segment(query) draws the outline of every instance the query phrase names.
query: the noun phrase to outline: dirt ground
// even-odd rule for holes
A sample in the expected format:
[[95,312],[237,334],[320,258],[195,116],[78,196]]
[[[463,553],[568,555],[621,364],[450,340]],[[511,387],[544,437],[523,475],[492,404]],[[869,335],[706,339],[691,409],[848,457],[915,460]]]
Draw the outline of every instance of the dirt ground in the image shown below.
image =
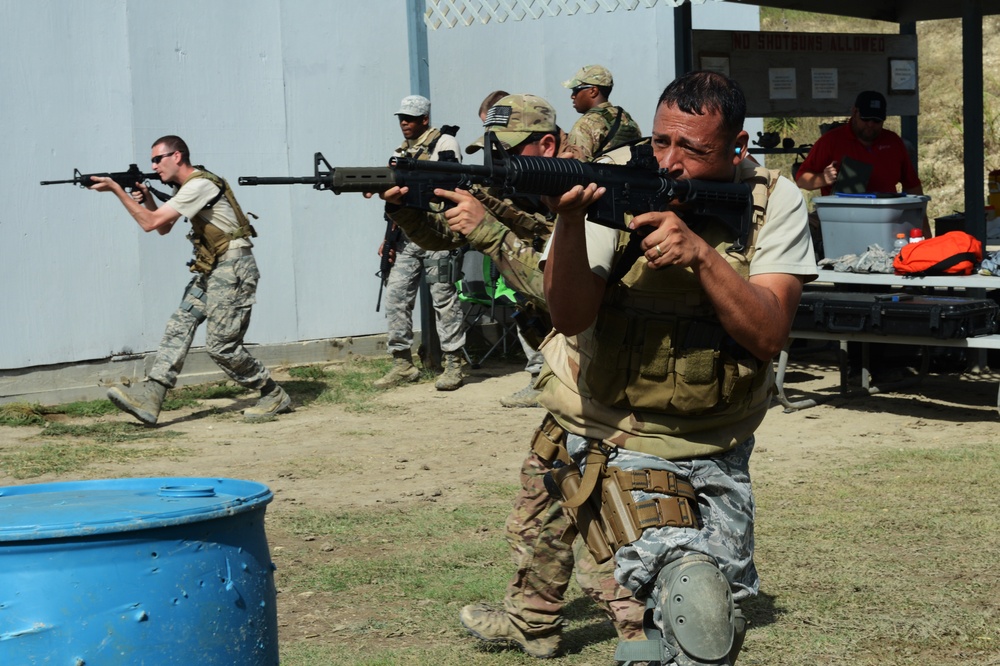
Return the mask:
[[[190,410],[163,413],[160,427],[183,433],[169,442],[193,453],[175,459],[156,458],[123,466],[98,464],[63,477],[52,475],[24,480],[0,476],[0,486],[85,478],[190,476],[231,477],[264,482],[275,494],[267,510],[268,533],[278,565],[289,532],[275,528],[284,513],[304,508],[326,510],[367,505],[430,501],[447,504],[474,501],[473,485],[485,479],[515,484],[531,433],[544,415],[541,409],[504,409],[497,399],[522,387],[528,378],[516,363],[490,363],[486,368],[472,370],[465,386],[454,392],[437,392],[429,382],[399,388],[377,395],[378,409],[369,414],[353,414],[336,405],[313,403],[268,423],[245,424],[238,415],[252,400],[222,400]],[[755,478],[792,479],[808,468],[847,460],[858,447],[924,448],[957,446],[964,441],[991,441],[996,439],[998,374],[932,376],[905,392],[846,399],[838,395],[838,377],[829,354],[806,356],[809,363],[791,366],[785,383],[793,398],[806,390],[826,396],[829,401],[809,409],[786,414],[776,402],[759,431],[751,469]],[[321,600],[283,594],[279,599],[279,631],[288,638],[328,636],[337,630],[312,612]],[[0,447],[38,446],[37,428],[0,428]],[[327,556],[319,542],[309,551],[318,559]],[[104,419],[126,419],[118,414]]]

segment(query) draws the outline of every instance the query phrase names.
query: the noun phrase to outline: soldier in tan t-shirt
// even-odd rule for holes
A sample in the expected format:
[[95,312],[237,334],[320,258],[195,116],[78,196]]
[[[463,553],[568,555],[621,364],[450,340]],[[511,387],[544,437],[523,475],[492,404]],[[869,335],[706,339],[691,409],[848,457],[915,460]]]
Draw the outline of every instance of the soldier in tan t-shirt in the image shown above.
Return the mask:
[[158,208],[146,184],[137,183],[131,197],[110,178],[94,177],[94,191],[112,191],[144,231],[166,235],[181,217],[189,218],[192,228],[188,236],[194,245],[195,257],[189,264],[195,275],[187,285],[180,305],[169,320],[147,380],[137,388],[113,387],[108,391],[108,398],[119,408],[149,425],[156,423],[167,390],[175,385],[198,327],[206,322],[206,347],[209,355],[230,378],[245,387],[260,391],[260,401],[243,412],[246,421],[261,421],[292,410],[290,397],[272,379],[266,367],[249,353],[242,341],[249,325],[259,276],[250,239],[255,233],[225,180],[203,169],[192,166],[188,146],[179,136],[169,135],[156,140],[151,149],[151,162],[161,181],[174,186],[173,196]]

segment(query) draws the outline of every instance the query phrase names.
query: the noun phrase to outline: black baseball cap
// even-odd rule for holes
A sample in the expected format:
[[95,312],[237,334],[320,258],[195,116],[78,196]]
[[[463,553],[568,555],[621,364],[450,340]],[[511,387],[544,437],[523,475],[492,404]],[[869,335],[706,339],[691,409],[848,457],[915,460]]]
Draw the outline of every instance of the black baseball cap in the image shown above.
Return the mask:
[[876,119],[884,121],[886,118],[886,99],[881,93],[874,91],[863,91],[857,97],[855,101],[854,106],[858,109],[859,117],[863,119]]

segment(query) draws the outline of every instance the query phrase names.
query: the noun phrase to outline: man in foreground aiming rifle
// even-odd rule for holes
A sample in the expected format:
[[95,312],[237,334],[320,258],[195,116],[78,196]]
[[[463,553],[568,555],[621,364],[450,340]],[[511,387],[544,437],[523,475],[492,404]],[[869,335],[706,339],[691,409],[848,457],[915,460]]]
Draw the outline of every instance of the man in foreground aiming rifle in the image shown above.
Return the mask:
[[550,203],[559,216],[543,261],[546,299],[556,332],[541,346],[548,365],[539,380],[540,402],[567,433],[564,443],[573,463],[552,472],[549,486],[572,516],[598,560],[614,557],[617,579],[653,610],[647,632],[658,636],[640,652],[629,651],[642,644],[620,643],[616,658],[693,666],[725,666],[735,663],[746,630],[740,604],[757,593],[760,584],[754,562],[754,504],[748,469],[755,433],[769,406],[773,382],[772,359],[786,342],[804,282],[817,277],[803,196],[791,181],[745,160],[748,136],[743,127],[747,102],[737,83],[719,73],[694,71],[678,78],[665,88],[657,103],[650,146],[662,175],[691,182],[739,183],[751,189],[751,218],[736,237],[731,226],[706,219],[693,229],[683,207],[654,209],[630,220],[630,229],[648,229],[632,255],[628,233],[587,224],[588,211],[615,192],[599,182],[575,187]]

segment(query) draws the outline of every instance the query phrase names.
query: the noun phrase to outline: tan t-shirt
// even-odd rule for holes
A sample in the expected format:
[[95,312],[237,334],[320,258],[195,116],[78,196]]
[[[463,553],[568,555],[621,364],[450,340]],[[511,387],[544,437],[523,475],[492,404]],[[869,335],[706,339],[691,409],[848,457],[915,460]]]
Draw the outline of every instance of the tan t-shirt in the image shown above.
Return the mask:
[[[171,207],[181,215],[190,219],[198,216],[227,234],[231,234],[239,230],[240,226],[232,207],[225,196],[220,197],[212,208],[205,210],[206,205],[219,194],[219,188],[206,178],[196,178],[195,175],[202,172],[196,170],[165,204]],[[229,245],[230,249],[245,247],[252,247],[249,237],[232,239]]]

